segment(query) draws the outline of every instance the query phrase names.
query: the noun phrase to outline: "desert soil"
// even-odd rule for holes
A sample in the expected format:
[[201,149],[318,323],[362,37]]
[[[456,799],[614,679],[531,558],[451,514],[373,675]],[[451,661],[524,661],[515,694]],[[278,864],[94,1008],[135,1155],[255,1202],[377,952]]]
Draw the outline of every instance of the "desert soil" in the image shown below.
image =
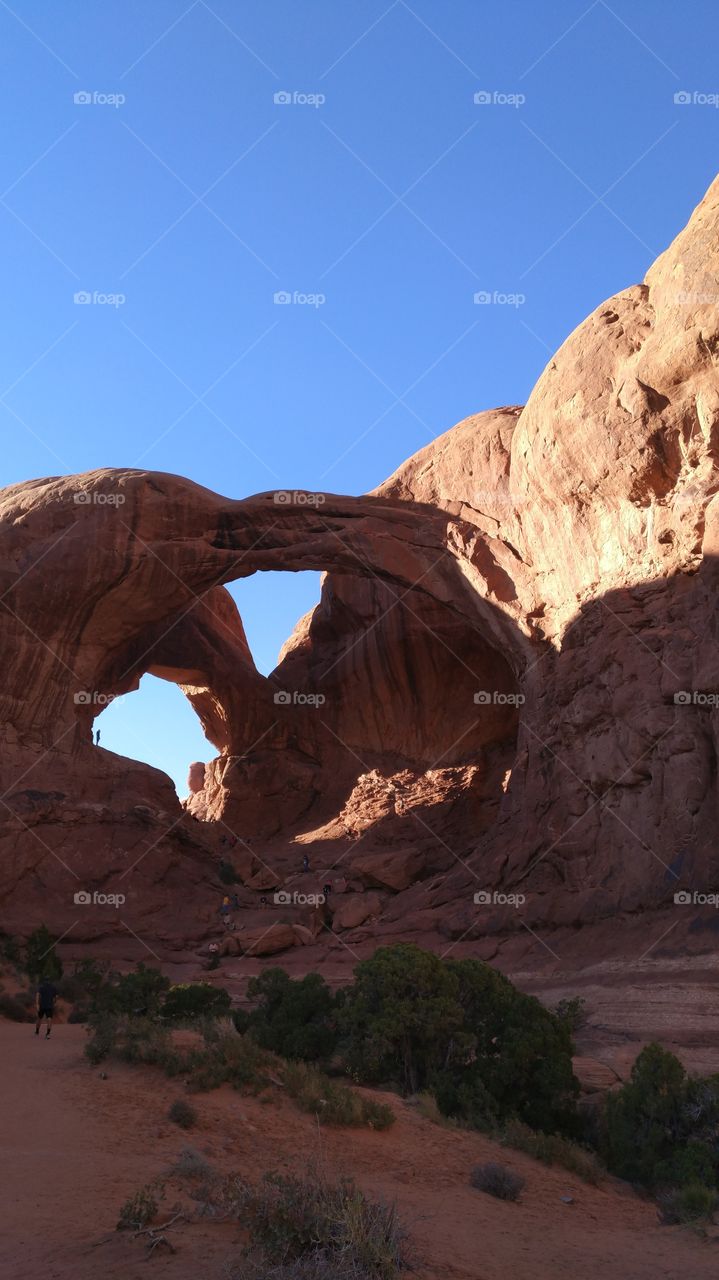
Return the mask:
[[[88,1065],[83,1056],[85,1033],[78,1025],[57,1025],[48,1043],[27,1025],[0,1022],[4,1099],[0,1160],[4,1214],[3,1274],[14,1280],[95,1280],[98,1276],[137,1280],[153,1274],[165,1280],[227,1280],[242,1243],[236,1226],[204,1220],[181,1225],[171,1235],[177,1251],[146,1258],[144,1241],[114,1230],[120,1205],[140,1187],[168,1170],[184,1147],[191,1145],[219,1170],[236,1170],[252,1181],[268,1169],[303,1171],[309,1160],[322,1162],[330,1172],[351,1174],[367,1193],[396,1201],[415,1253],[417,1280],[653,1280],[715,1280],[717,1245],[680,1228],[659,1226],[654,1205],[612,1179],[595,1188],[474,1134],[444,1128],[422,1117],[414,1107],[388,1094],[398,1118],[389,1132],[322,1130],[283,1099],[269,1105],[224,1088],[192,1098],[201,1119],[192,1133],[181,1132],[165,1118],[169,1104],[182,1093],[182,1085],[149,1068],[111,1064],[102,1070]],[[527,1179],[519,1203],[503,1203],[470,1188],[467,1177],[474,1163],[499,1158]],[[169,1186],[158,1220],[166,1221],[178,1196],[176,1182]]]

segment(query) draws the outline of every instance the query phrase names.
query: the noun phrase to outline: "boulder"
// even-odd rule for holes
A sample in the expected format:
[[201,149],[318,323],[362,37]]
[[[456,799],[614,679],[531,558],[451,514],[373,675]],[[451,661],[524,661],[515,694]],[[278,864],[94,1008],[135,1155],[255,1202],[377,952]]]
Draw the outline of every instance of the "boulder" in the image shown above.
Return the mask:
[[353,858],[351,865],[352,874],[366,887],[375,887],[386,888],[396,892],[406,889],[418,878],[426,864],[426,855],[419,849],[409,849],[362,854]]
[[380,913],[382,902],[378,893],[369,893],[357,895],[345,895],[332,914],[332,928],[336,930],[351,929],[358,927],[373,916]]

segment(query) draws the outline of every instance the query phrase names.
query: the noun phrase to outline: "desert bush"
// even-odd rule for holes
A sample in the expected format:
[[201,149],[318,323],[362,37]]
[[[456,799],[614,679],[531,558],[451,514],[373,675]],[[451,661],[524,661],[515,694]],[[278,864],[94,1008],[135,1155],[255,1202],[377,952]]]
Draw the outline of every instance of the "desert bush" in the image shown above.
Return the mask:
[[19,941],[2,930],[0,930],[0,959],[9,965],[14,969],[19,970],[22,966],[22,952]]
[[109,1056],[114,1049],[116,1038],[116,1026],[114,1020],[108,1018],[97,1022],[93,1025],[90,1038],[85,1046],[85,1054],[92,1065],[97,1065]]
[[197,1092],[208,1091],[230,1082],[234,1088],[257,1092],[268,1084],[267,1072],[273,1066],[273,1058],[248,1036],[241,1036],[233,1030],[220,1035],[216,1041],[207,1048],[190,1052],[185,1061],[189,1071],[188,1088]]
[[206,1159],[195,1149],[190,1146],[182,1149],[176,1162],[168,1169],[168,1175],[179,1179],[198,1180],[208,1180],[213,1173],[212,1167]]
[[[256,1264],[265,1267],[257,1273],[267,1277],[269,1265],[289,1267],[296,1263],[309,1264],[304,1274],[320,1276],[326,1274],[336,1280],[341,1276],[365,1278],[369,1280],[395,1280],[403,1264],[403,1238],[394,1207],[369,1199],[348,1179],[332,1184],[321,1174],[310,1172],[305,1178],[269,1172],[257,1187],[246,1189],[239,1214],[241,1223],[249,1229]],[[292,1276],[292,1270],[285,1270],[285,1276]]]
[[196,1125],[198,1117],[195,1108],[183,1099],[176,1099],[171,1105],[168,1110],[168,1118],[180,1127],[184,1129],[188,1129],[192,1128]]
[[307,1061],[327,1060],[334,1050],[337,1038],[334,1014],[337,1001],[320,974],[311,973],[300,979],[291,979],[285,971],[277,966],[264,971],[260,976],[249,980],[247,991],[248,1000],[257,1002],[257,1006],[246,1018],[246,1025],[260,1045],[286,1058]]
[[162,1017],[172,1022],[191,1021],[206,1018],[217,1018],[224,1017],[230,1012],[231,1000],[229,993],[223,988],[219,988],[207,983],[187,983],[173,986],[166,993],[161,1008]]
[[121,1208],[116,1230],[125,1230],[130,1229],[139,1230],[149,1224],[157,1215],[159,1204],[156,1195],[156,1188],[148,1184],[137,1191],[125,1202]]
[[31,981],[38,982],[45,976],[54,982],[60,979],[63,974],[63,967],[55,949],[58,939],[49,932],[45,925],[41,925],[29,937],[25,946],[23,962],[23,966]]
[[22,1000],[5,992],[0,989],[0,1016],[15,1022],[29,1022],[33,1021],[33,1014]]
[[475,1188],[502,1200],[516,1201],[525,1185],[525,1179],[506,1167],[493,1161],[473,1167],[470,1176],[470,1183]]
[[157,969],[140,962],[134,972],[116,976],[114,980],[105,988],[101,988],[98,994],[100,1004],[116,1014],[151,1017],[158,1014],[162,1004],[163,998],[170,985],[169,980]]
[[592,1151],[560,1135],[534,1131],[519,1121],[512,1121],[503,1130],[501,1139],[504,1144],[516,1150],[520,1150],[547,1165],[558,1165],[589,1183],[596,1185],[606,1172],[596,1154]]
[[353,1089],[333,1081],[315,1068],[301,1063],[287,1064],[284,1073],[284,1082],[290,1095],[301,1109],[316,1115],[322,1124],[352,1127],[366,1126],[382,1131],[394,1124],[395,1116],[391,1106],[363,1097]]
[[693,1225],[703,1222],[711,1221],[719,1203],[719,1197],[715,1190],[696,1182],[689,1182],[683,1187],[666,1189],[657,1195],[657,1201],[661,1223],[667,1225]]
[[607,1097],[602,1140],[602,1146],[608,1169],[617,1175],[650,1188],[700,1183],[716,1188],[719,1178],[719,1150],[715,1133],[719,1124],[719,1077],[688,1079],[680,1060],[657,1044],[650,1044],[643,1049],[634,1063],[629,1081]]
[[235,868],[229,861],[221,860],[219,865],[218,874],[220,881],[226,885],[232,885],[238,882],[238,876]]
[[348,1067],[358,1080],[395,1081],[405,1093],[434,1092],[443,1113],[480,1128],[492,1127],[499,1119],[515,1115],[534,1127],[552,1130],[572,1130],[578,1084],[572,1072],[572,1040],[566,1025],[533,998],[522,993],[492,967],[474,959],[445,961],[408,943],[380,949],[356,967],[354,984],[338,995],[338,1018]]
[[566,1024],[570,1033],[573,1034],[585,1025],[588,1017],[585,1000],[580,997],[567,997],[560,1000],[556,1006],[554,1012],[556,1017]]

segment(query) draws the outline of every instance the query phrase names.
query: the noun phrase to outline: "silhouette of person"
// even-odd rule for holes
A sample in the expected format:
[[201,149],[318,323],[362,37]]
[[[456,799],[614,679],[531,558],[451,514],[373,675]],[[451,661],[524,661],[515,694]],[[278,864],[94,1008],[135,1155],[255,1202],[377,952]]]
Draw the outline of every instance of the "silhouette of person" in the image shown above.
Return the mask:
[[96,732],[95,739],[95,745],[99,747],[100,741],[100,736],[101,732],[99,728]]

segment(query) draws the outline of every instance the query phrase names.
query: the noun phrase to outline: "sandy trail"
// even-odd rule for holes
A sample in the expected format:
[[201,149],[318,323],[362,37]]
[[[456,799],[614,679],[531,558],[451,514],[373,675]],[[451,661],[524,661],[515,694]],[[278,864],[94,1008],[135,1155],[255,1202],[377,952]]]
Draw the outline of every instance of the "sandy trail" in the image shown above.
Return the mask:
[[[412,1107],[393,1098],[398,1120],[388,1132],[322,1130],[283,1099],[269,1105],[226,1088],[193,1098],[201,1123],[191,1134],[182,1133],[165,1119],[169,1103],[183,1093],[182,1085],[151,1069],[109,1064],[106,1081],[83,1060],[84,1031],[78,1026],[57,1025],[49,1042],[34,1037],[31,1026],[0,1022],[4,1098],[0,1158],[4,1213],[3,1275],[12,1280],[95,1280],[99,1276],[136,1280],[152,1274],[167,1280],[227,1280],[227,1265],[241,1248],[235,1226],[205,1222],[183,1225],[175,1236],[177,1253],[145,1259],[142,1243],[114,1230],[119,1208],[128,1195],[169,1168],[184,1146],[192,1145],[220,1170],[238,1170],[252,1181],[268,1168],[303,1169],[308,1158],[322,1158],[330,1170],[352,1174],[364,1189],[395,1200],[413,1241],[421,1280],[604,1280],[716,1280],[717,1245],[678,1228],[659,1227],[654,1206],[610,1181],[597,1189],[497,1146],[480,1135],[446,1129],[426,1121]],[[473,1163],[496,1158],[522,1173],[528,1182],[519,1204],[504,1204],[469,1188],[468,1176]],[[161,1211],[169,1210],[175,1194],[171,1189]],[[567,1193],[575,1199],[571,1206],[561,1202]]]

